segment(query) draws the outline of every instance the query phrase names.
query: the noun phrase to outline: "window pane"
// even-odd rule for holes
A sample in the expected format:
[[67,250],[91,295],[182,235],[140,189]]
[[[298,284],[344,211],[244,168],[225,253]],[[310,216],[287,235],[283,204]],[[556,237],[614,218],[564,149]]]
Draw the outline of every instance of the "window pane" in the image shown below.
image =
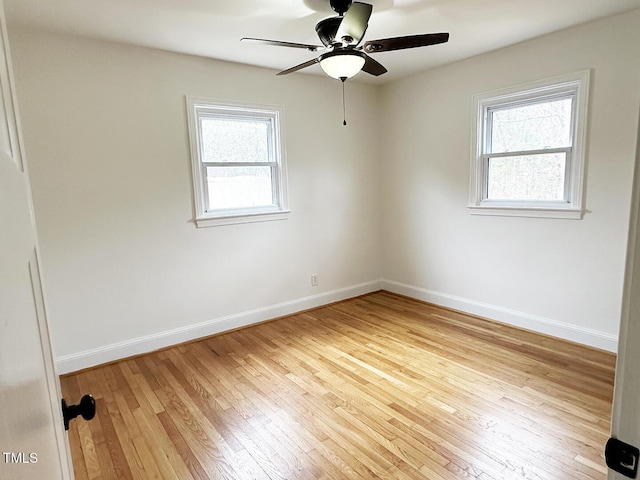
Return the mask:
[[488,185],[487,199],[492,200],[520,200],[543,201],[564,201],[566,152],[557,153],[493,158],[489,158]]
[[492,116],[491,133],[491,145],[489,153],[496,153],[513,151],[534,150],[549,148],[567,147],[571,146],[571,120],[572,98],[566,98],[503,109],[489,110]]
[[202,134],[203,162],[270,162],[268,137],[270,133],[270,123],[265,121],[237,118],[201,116],[200,120]]
[[271,167],[252,166],[250,167],[207,167],[207,179],[209,210],[242,208],[273,205]]

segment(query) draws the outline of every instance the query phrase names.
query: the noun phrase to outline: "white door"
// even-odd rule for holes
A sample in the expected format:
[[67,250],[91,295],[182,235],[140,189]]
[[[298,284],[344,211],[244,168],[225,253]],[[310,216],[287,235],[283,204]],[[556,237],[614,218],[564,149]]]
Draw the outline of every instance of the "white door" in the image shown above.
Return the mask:
[[38,250],[28,175],[21,145],[2,0],[0,2],[0,249],[0,478],[15,480],[30,479],[65,480],[73,478],[61,411],[61,396],[59,382],[55,372],[49,337],[38,262]]
[[[631,217],[621,322],[612,414],[612,436],[634,448],[640,447],[640,124],[639,122],[638,143],[634,179]],[[637,452],[632,449],[628,449],[621,454],[620,462],[624,464],[622,470],[631,475],[639,460],[636,456]],[[619,473],[610,469],[608,480],[620,480],[628,478],[638,478]]]

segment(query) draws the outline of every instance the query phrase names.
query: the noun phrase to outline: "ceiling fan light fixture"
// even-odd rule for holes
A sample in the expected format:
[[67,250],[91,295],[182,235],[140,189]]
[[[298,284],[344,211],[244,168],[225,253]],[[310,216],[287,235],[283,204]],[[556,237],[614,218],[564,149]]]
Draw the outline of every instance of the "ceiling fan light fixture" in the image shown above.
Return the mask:
[[352,50],[346,51],[333,51],[322,54],[319,58],[320,66],[326,74],[336,79],[351,78],[361,70],[365,63],[365,54],[359,51]]

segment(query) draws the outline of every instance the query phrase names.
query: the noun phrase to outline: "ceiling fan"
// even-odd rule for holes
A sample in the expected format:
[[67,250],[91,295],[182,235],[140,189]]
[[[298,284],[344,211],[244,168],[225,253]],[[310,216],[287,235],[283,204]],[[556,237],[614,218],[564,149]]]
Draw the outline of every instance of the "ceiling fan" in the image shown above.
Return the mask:
[[434,45],[447,42],[449,38],[449,33],[439,33],[414,35],[367,41],[360,45],[366,31],[373,8],[370,4],[348,0],[330,0],[330,6],[339,15],[324,19],[316,24],[315,29],[318,36],[323,45],[316,45],[246,37],[240,40],[255,42],[267,45],[306,49],[313,52],[320,50],[327,50],[316,58],[280,72],[276,75],[285,75],[319,63],[325,73],[332,77],[344,81],[361,71],[377,77],[387,72],[385,67],[367,54]]

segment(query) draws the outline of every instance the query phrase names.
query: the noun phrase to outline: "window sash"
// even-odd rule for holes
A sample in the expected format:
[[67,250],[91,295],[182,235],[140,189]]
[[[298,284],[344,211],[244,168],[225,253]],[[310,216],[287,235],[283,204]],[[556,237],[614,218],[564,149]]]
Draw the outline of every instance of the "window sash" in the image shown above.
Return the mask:
[[[283,110],[281,106],[249,104],[186,96],[187,116],[190,138],[195,220],[197,226],[202,227],[252,222],[257,222],[287,219],[290,212],[288,207],[285,152],[283,148]],[[242,155],[227,161],[223,158],[204,158],[202,144],[204,140],[202,133],[203,120],[211,118],[227,119],[237,121],[264,122],[268,125],[267,144],[264,161],[260,161],[262,156],[252,157],[250,162],[241,161]],[[268,168],[271,181],[271,205],[243,206],[257,199],[257,204],[267,200],[267,183],[262,184],[261,191],[265,193],[262,198],[258,195],[252,199],[252,195],[240,198],[238,208],[211,208],[209,195],[209,181],[216,174],[210,169],[229,168],[231,172],[236,167],[256,167],[262,169]],[[209,156],[213,152],[224,154],[224,148],[216,151],[208,151]],[[263,137],[261,134],[258,138],[262,141]],[[214,196],[211,201],[217,201]]]
[[489,179],[490,160],[496,158],[517,157],[521,157],[552,154],[557,153],[565,153],[565,160],[564,183],[562,204],[568,204],[571,199],[571,175],[572,147],[564,147],[562,148],[555,148],[495,153],[482,154],[482,176],[483,180],[482,199],[483,203],[494,203],[498,204],[517,203],[523,204],[528,203],[544,204],[549,205],[558,204],[559,200],[539,200],[519,199],[515,198],[511,199],[489,199]]
[[[280,170],[278,162],[201,162],[202,170],[204,201],[205,202],[204,209],[206,213],[217,214],[222,214],[232,212],[238,212],[258,210],[278,210],[282,208],[280,200],[280,178],[279,174]],[[208,201],[210,200],[207,168],[214,168],[218,167],[222,168],[233,167],[253,167],[251,166],[264,168],[269,166],[271,175],[271,204],[246,207],[212,208]]]
[[[197,113],[199,134],[198,138],[199,156],[200,160],[204,208],[204,214],[220,214],[246,212],[257,210],[277,210],[281,208],[280,195],[280,171],[278,162],[274,161],[277,157],[276,145],[274,141],[275,134],[274,121],[274,114],[269,112],[258,112],[254,115],[248,115],[244,112],[229,112],[221,113],[204,110]],[[256,122],[261,120],[268,125],[266,138],[267,146],[267,160],[258,162],[204,161],[204,149],[202,143],[204,137],[202,131],[203,125],[202,118],[215,119],[232,119],[236,121]],[[239,206],[224,208],[212,208],[210,204],[209,186],[207,168],[212,167],[250,167],[252,166],[263,167],[270,166],[271,174],[271,195],[272,201],[271,205],[263,205],[247,207]]]
[[[583,215],[583,197],[585,162],[586,133],[590,69],[474,95],[473,102],[475,117],[472,130],[470,187],[468,208],[471,214],[513,216],[581,219]],[[566,154],[565,169],[565,201],[535,200],[491,200],[487,198],[488,176],[488,167],[490,159],[516,155],[545,154],[561,151]],[[571,114],[569,131],[570,145],[554,145],[554,148],[539,148],[506,152],[492,151],[491,140],[492,117],[493,113],[523,106],[537,104],[562,99],[571,99]],[[569,139],[565,135],[565,143]]]
[[228,119],[236,121],[244,121],[248,123],[256,123],[261,121],[267,125],[267,133],[266,138],[268,159],[267,157],[266,162],[274,162],[278,154],[276,142],[274,140],[276,134],[275,123],[275,114],[268,112],[257,112],[248,116],[246,112],[224,112],[226,113],[213,112],[209,110],[199,110],[197,114],[199,158],[201,162],[205,164],[204,153],[204,147],[202,143],[204,137],[203,132],[203,119],[217,119],[224,120]]
[[[483,106],[484,134],[482,148],[482,153],[509,153],[493,151],[492,139],[493,133],[493,119],[494,113],[526,106],[543,104],[559,100],[571,100],[571,115],[569,129],[569,143],[564,147],[571,147],[574,143],[576,115],[576,93],[573,89],[572,91],[558,93],[542,96],[537,96],[520,100],[502,102],[495,105],[487,104]],[[555,148],[564,148],[562,147],[552,147]]]
[[572,150],[572,147],[559,147],[557,148],[538,149],[532,150],[509,151],[503,152],[492,152],[483,154],[482,157],[484,159],[489,157],[494,158],[517,156],[536,155],[554,153],[559,153],[566,152],[568,156]]

